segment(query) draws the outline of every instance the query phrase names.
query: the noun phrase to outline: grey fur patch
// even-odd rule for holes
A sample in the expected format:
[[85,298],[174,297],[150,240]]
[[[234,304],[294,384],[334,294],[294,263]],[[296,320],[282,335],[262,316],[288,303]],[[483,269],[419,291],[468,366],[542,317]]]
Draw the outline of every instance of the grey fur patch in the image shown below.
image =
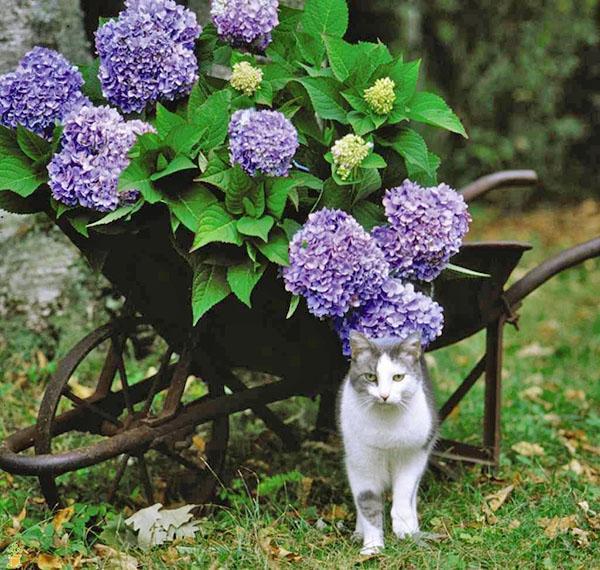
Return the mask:
[[382,496],[375,493],[375,492],[368,490],[360,493],[357,497],[357,505],[365,519],[375,526],[381,526],[382,522],[383,508],[383,503]]
[[439,425],[439,418],[435,402],[433,386],[425,361],[424,355],[422,355],[420,359],[420,374],[427,403],[432,420],[432,426],[425,443],[422,449],[429,449],[435,441],[438,435]]

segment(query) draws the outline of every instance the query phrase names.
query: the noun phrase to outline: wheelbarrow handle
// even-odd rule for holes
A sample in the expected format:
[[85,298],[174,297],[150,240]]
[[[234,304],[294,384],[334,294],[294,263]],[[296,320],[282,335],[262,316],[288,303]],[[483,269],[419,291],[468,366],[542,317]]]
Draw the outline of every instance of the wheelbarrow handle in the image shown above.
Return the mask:
[[530,271],[523,277],[515,283],[505,292],[504,296],[507,302],[513,307],[517,304],[529,294],[555,275],[565,270],[581,263],[587,260],[600,256],[600,236],[565,250],[545,261],[535,268]]
[[499,171],[482,177],[462,188],[460,191],[467,203],[484,195],[488,192],[499,187],[520,186],[532,186],[537,184],[539,179],[537,173],[532,170],[508,170],[504,171]]

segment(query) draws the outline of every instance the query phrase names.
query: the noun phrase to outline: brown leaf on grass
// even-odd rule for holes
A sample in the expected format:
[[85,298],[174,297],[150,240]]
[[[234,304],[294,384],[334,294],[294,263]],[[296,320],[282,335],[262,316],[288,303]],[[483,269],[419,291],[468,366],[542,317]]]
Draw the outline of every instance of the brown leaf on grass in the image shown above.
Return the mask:
[[496,516],[487,503],[483,502],[482,508],[484,515],[485,522],[489,525],[495,525],[498,521],[497,517]]
[[269,559],[276,562],[283,560],[293,563],[302,561],[302,557],[300,554],[292,552],[276,544],[273,534],[275,530],[271,527],[259,529],[258,536],[258,540],[261,550],[267,555]]
[[76,397],[83,399],[86,399],[92,396],[96,389],[80,384],[76,376],[72,376],[68,382],[68,386]]
[[572,455],[576,454],[578,448],[582,446],[587,440],[587,436],[584,431],[579,429],[575,430],[559,429],[558,432],[559,436],[558,438]]
[[37,363],[39,369],[45,369],[48,365],[48,360],[46,356],[43,352],[38,350],[36,353],[36,357]]
[[566,471],[570,471],[583,478],[591,483],[596,484],[600,481],[600,475],[597,469],[591,466],[586,463],[582,462],[577,459],[573,458],[570,462],[562,467],[562,470]]
[[204,438],[199,435],[194,435],[192,438],[192,443],[194,447],[198,452],[198,453],[202,454],[205,452],[206,446],[206,442]]
[[579,528],[574,528],[569,531],[575,538],[576,543],[581,547],[585,548],[590,545],[589,539],[589,535],[590,535],[589,531],[586,531]]
[[74,513],[74,507],[70,506],[59,510],[54,517],[52,523],[54,530],[58,532],[62,528],[63,524],[69,521],[72,517]]
[[327,521],[330,522],[337,520],[346,520],[349,514],[346,506],[342,504],[330,504],[325,507],[320,513],[322,518]]
[[62,570],[65,564],[63,560],[56,556],[44,553],[40,553],[35,560],[35,562],[40,570]]
[[505,502],[514,489],[514,485],[511,484],[505,487],[494,493],[487,495],[485,498],[490,509],[494,512],[498,511],[499,509]]
[[130,555],[116,550],[106,545],[100,544],[95,544],[93,547],[98,557],[103,560],[102,568],[109,570],[137,570],[139,566],[137,559]]
[[566,399],[573,401],[579,401],[584,402],[586,399],[586,395],[584,390],[580,389],[567,389],[563,392]]
[[581,446],[583,450],[595,455],[600,455],[600,447],[589,444],[582,441]]
[[511,449],[520,455],[528,457],[537,456],[541,456],[545,455],[545,451],[543,447],[537,443],[533,443],[522,441],[511,446]]
[[538,519],[537,524],[544,529],[544,533],[548,538],[553,539],[560,534],[566,533],[570,529],[576,528],[577,524],[576,515],[568,515],[570,516],[560,517],[542,518]]
[[536,342],[534,342],[524,347],[517,352],[517,356],[520,358],[543,357],[549,356],[555,353],[555,349],[548,347],[543,346]]
[[26,518],[27,512],[27,499],[22,509],[18,515],[14,517],[12,517],[12,527],[15,532],[19,531],[21,527],[22,523],[22,521]]
[[544,390],[541,386],[534,385],[527,388],[521,391],[520,394],[521,397],[533,401],[538,401],[542,395]]
[[303,477],[300,484],[298,500],[301,507],[306,507],[308,503],[314,480],[313,478],[309,477]]
[[558,414],[554,413],[548,413],[543,416],[543,419],[549,423],[554,427],[556,427],[560,425],[562,421],[562,419]]
[[518,528],[521,526],[521,522],[517,519],[514,519],[510,521],[508,525],[507,525],[509,529],[513,530]]

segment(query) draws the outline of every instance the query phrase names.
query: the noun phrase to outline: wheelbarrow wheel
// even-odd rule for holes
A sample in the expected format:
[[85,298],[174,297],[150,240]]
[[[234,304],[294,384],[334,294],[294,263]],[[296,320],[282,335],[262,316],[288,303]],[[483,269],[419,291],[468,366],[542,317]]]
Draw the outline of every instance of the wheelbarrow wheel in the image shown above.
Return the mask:
[[[110,455],[117,457],[117,468],[109,487],[108,498],[112,502],[128,467],[137,466],[148,504],[154,503],[155,495],[152,480],[145,457],[149,450],[153,449],[202,476],[195,495],[200,503],[210,500],[224,464],[229,432],[229,424],[227,416],[212,420],[212,432],[207,441],[203,464],[186,459],[176,448],[177,441],[187,439],[195,429],[194,424],[172,433],[160,440],[135,446],[122,437],[111,439],[116,435],[123,435],[146,422],[155,421],[161,417],[161,412],[155,410],[163,392],[167,391],[165,401],[169,400],[175,378],[187,378],[190,362],[182,356],[173,364],[173,351],[168,347],[162,356],[159,370],[149,378],[132,384],[128,375],[125,356],[129,340],[141,323],[136,318],[114,322],[97,329],[82,340],[61,360],[45,391],[39,410],[33,440],[36,456],[64,452],[71,442],[63,442],[59,436],[74,431],[92,434],[96,439],[75,451],[89,456],[91,465],[104,461],[99,448],[104,450],[107,438],[115,443]],[[109,345],[100,374],[86,386],[76,385],[77,391],[73,387],[73,379],[88,355]],[[50,467],[40,469],[39,479],[43,496],[50,507],[60,506],[60,494],[56,475]],[[222,395],[222,390],[211,385],[209,389],[209,397]],[[177,413],[177,406],[172,406],[170,417]]]

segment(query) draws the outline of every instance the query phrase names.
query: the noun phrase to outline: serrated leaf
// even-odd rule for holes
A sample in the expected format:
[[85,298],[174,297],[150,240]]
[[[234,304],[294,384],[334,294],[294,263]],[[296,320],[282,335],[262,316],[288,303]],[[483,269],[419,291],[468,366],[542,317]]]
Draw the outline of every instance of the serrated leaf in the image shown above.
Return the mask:
[[307,0],[304,5],[304,12],[301,18],[302,26],[305,32],[320,37],[326,35],[342,38],[347,31],[349,15],[346,0]]
[[289,257],[288,255],[289,243],[283,231],[277,230],[272,234],[268,243],[263,243],[256,241],[255,245],[264,256],[272,262],[282,266],[286,266],[289,265]]
[[17,141],[20,148],[25,155],[32,160],[36,161],[45,157],[51,152],[51,144],[43,138],[19,125],[17,127]]
[[292,295],[290,300],[290,304],[286,315],[286,319],[290,319],[293,316],[297,309],[299,305],[300,300],[300,296],[296,295]]
[[427,146],[422,136],[411,128],[404,128],[398,134],[394,140],[389,143],[381,143],[388,144],[399,154],[404,158],[407,163],[412,163],[422,170],[428,172],[430,166]]
[[318,77],[305,77],[297,80],[300,83],[306,88],[314,108],[317,115],[323,119],[330,119],[335,120],[343,124],[348,124],[347,111],[344,106],[344,102],[339,92],[339,88],[334,80]]
[[191,120],[194,125],[206,132],[199,142],[199,145],[204,152],[208,152],[223,143],[226,137],[229,123],[229,103],[231,98],[231,94],[229,90],[221,90],[209,96],[205,102],[200,106],[194,109],[191,115]]
[[339,81],[344,82],[350,75],[355,67],[359,51],[355,49],[355,46],[346,42],[341,38],[329,36],[323,36],[323,38],[330,66],[335,76]]
[[12,156],[8,156],[0,159],[0,190],[10,190],[25,198],[29,196],[41,185],[47,181],[46,177],[32,170],[32,166],[26,162],[26,159],[20,159]]
[[217,242],[228,243],[238,245],[242,245],[242,240],[237,228],[237,221],[233,217],[225,208],[222,203],[216,202],[208,206],[204,211],[200,213],[198,227],[193,245],[190,251],[194,251],[210,243]]
[[364,200],[357,203],[352,210],[352,214],[359,223],[368,231],[369,231],[375,227],[386,223],[386,217],[382,206],[365,200]]
[[183,126],[187,123],[184,118],[166,109],[161,103],[157,103],[156,108],[156,112],[155,125],[159,135],[164,139],[168,136],[172,129]]
[[94,103],[101,103],[105,102],[100,81],[98,76],[100,64],[99,60],[96,58],[89,64],[79,66],[79,70],[84,80],[84,84],[81,91]]
[[279,224],[285,233],[289,243],[291,241],[296,232],[302,227],[297,221],[288,218],[284,220]]
[[205,187],[200,184],[195,184],[187,188],[173,190],[166,199],[173,214],[184,224],[187,229],[194,232],[198,229],[202,213],[212,204],[217,201],[216,197]]
[[[379,172],[375,169],[370,169],[363,172],[363,176],[359,183],[356,186],[355,191],[354,204],[363,200],[381,188],[382,181]],[[349,195],[351,193],[347,190],[346,191]]]
[[210,94],[207,86],[202,79],[195,83],[189,96],[187,107],[187,112],[188,120],[192,121],[192,118],[197,109],[205,102]]
[[4,157],[12,156],[19,157],[23,156],[17,141],[17,137],[15,131],[0,124],[0,154]]
[[185,155],[193,156],[193,151],[200,141],[206,134],[207,128],[201,128],[196,125],[188,124],[187,124],[174,127],[167,137],[165,142],[175,153]]
[[406,162],[406,166],[408,177],[411,180],[425,186],[433,186],[437,185],[437,170],[442,162],[439,157],[433,153],[428,152],[428,169],[424,170],[411,162]]
[[207,265],[203,264],[195,271],[192,286],[192,301],[193,325],[195,326],[202,316],[214,306],[223,300],[232,292],[226,277],[227,268],[215,265]]
[[142,159],[133,159],[125,170],[120,175],[118,186],[119,191],[123,191],[131,189],[139,190],[146,201],[151,204],[159,202],[162,198],[161,194],[154,188],[151,179],[151,171],[147,164]]
[[250,260],[241,264],[229,267],[227,273],[227,281],[232,291],[240,301],[251,308],[251,296],[252,292],[264,273],[268,264],[262,264],[256,269],[255,264]]
[[243,202],[246,197],[250,199],[253,204],[261,199],[258,195],[259,190],[252,178],[247,175],[237,164],[236,166],[228,171],[227,187],[222,189],[226,191],[225,204],[229,212],[236,214],[242,214],[244,210]]
[[88,226],[91,216],[91,212],[78,212],[80,213],[69,214],[68,220],[71,225],[77,232],[85,237],[89,237]]
[[459,134],[468,139],[468,137],[461,122],[444,100],[436,94],[425,92],[418,92],[414,96],[408,103],[408,115],[411,119],[434,126],[440,127]]
[[143,204],[143,200],[139,200],[136,204],[122,206],[104,216],[95,222],[88,224],[88,228],[107,224],[127,217],[139,210]]
[[274,219],[270,216],[265,216],[258,219],[246,216],[244,216],[237,221],[237,229],[241,234],[254,237],[258,237],[267,243],[269,233],[274,224]]
[[184,170],[197,170],[197,165],[192,160],[185,156],[179,155],[174,158],[164,169],[151,175],[150,180],[155,181]]
[[376,128],[375,124],[369,116],[364,114],[361,112],[355,110],[348,113],[348,119],[355,133],[360,136],[367,134],[372,131]]
[[416,61],[406,62],[398,61],[392,68],[389,74],[390,78],[395,81],[396,85],[395,91],[398,102],[405,104],[414,96],[418,81],[421,60],[414,60]]
[[375,153],[371,153],[361,162],[360,167],[364,169],[379,169],[386,168],[387,164],[383,157]]
[[[325,181],[322,194],[320,200],[317,205],[319,209],[324,207],[336,209],[341,209],[347,211],[350,209],[352,202],[352,197],[348,187],[339,186],[332,178]],[[373,171],[366,171],[369,172],[378,172],[375,170]]]

